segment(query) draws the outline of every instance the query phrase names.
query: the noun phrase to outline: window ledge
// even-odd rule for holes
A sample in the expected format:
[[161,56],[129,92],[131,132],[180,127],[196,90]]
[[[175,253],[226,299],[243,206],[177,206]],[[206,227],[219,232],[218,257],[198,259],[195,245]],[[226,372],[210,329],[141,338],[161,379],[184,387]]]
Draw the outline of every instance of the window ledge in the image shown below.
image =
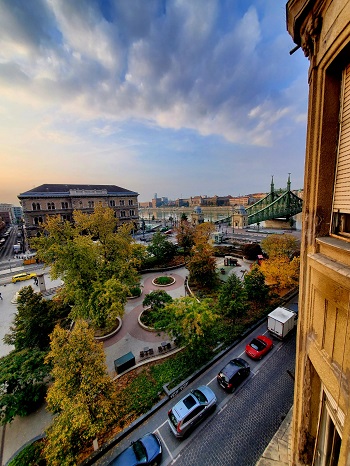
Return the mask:
[[310,256],[317,260],[318,262],[322,262],[329,267],[337,271],[344,268],[344,275],[348,276],[350,269],[350,243],[334,237],[325,237],[316,239],[317,249],[317,253]]

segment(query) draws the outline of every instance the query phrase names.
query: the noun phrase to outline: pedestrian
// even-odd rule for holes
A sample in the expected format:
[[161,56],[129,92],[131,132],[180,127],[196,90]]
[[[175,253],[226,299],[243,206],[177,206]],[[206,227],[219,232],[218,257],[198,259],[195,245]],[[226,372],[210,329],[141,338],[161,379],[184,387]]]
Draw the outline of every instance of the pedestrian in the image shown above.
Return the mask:
[[2,294],[0,292],[0,299],[3,300]]

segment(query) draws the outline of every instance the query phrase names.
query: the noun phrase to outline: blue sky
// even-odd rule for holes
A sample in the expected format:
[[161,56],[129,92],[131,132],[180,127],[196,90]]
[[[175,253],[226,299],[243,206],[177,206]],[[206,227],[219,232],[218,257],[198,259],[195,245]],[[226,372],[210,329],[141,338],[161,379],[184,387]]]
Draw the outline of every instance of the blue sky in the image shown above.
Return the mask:
[[303,187],[307,99],[307,76],[308,62],[300,50],[290,57],[289,51],[295,46],[286,30],[285,1],[271,0],[0,0],[0,137],[1,141],[0,202],[18,203],[17,194],[44,183],[114,184],[140,193],[139,201],[151,200],[153,193],[173,199],[197,195],[238,195],[268,190],[273,174],[276,187],[284,187],[291,172],[292,189]]

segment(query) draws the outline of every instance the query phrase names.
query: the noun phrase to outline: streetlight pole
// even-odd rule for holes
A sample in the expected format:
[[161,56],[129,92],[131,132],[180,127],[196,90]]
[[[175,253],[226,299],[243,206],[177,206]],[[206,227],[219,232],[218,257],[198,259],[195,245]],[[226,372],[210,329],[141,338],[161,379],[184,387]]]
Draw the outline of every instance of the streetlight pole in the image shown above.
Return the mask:
[[11,265],[11,259],[8,259],[9,262],[10,272],[12,272]]

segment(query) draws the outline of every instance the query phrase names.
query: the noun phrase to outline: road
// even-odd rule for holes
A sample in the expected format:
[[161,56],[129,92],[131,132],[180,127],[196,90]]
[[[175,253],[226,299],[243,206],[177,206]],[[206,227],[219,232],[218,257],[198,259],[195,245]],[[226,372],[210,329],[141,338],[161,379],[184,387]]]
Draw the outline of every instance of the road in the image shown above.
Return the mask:
[[[222,466],[254,466],[291,407],[293,402],[293,381],[287,370],[294,374],[295,358],[295,334],[283,343],[276,340],[273,350],[261,361],[253,361],[244,355],[245,345],[252,337],[266,332],[266,322],[261,326],[191,384],[174,399],[170,401],[139,428],[134,431],[95,464],[101,466],[105,466],[121,451],[132,442],[147,432],[156,432],[162,440],[163,448],[163,456],[162,465],[191,466],[217,465]],[[167,423],[167,411],[191,389],[203,384],[210,386],[214,391],[218,399],[218,406],[215,412],[192,432],[187,439],[179,440],[173,436]],[[231,359],[242,355],[251,364],[251,375],[233,394],[228,394],[217,385],[216,376],[220,369]]]

